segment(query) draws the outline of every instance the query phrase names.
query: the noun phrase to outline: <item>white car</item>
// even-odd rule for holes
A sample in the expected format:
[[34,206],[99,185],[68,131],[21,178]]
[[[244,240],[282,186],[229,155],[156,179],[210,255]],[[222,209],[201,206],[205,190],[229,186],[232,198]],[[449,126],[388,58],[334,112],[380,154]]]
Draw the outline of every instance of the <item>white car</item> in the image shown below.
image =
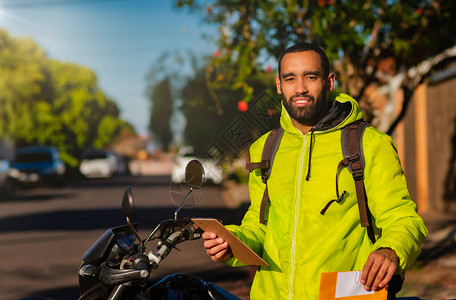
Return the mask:
[[207,159],[200,159],[193,156],[187,155],[183,155],[181,156],[177,156],[174,161],[171,174],[171,178],[173,183],[180,183],[184,182],[185,176],[185,170],[186,166],[190,161],[195,159],[199,160],[202,164],[204,168],[205,176],[206,181],[210,181],[215,184],[220,184],[223,180],[223,171],[221,165],[215,161]]
[[90,151],[85,153],[81,162],[79,169],[81,173],[85,176],[89,178],[106,178],[110,177],[115,174],[121,174],[125,172],[125,164],[122,158],[118,155],[113,152],[109,151],[103,151]]

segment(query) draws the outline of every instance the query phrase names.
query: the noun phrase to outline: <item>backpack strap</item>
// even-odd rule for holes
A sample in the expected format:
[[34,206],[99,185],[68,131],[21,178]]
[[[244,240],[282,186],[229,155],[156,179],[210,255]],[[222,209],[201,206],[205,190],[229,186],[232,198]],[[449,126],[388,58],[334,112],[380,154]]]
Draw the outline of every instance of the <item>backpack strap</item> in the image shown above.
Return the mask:
[[[369,238],[374,245],[375,241],[375,236],[368,206],[364,183],[364,174],[365,162],[363,153],[362,140],[365,129],[369,125],[364,120],[360,120],[346,126],[342,130],[341,140],[342,150],[344,158],[339,165],[344,165],[352,174],[355,181],[356,192],[357,194],[359,211],[360,215],[361,226],[366,227]],[[388,299],[392,300],[396,299],[396,294],[401,290],[405,276],[405,272],[394,275],[388,284]]]
[[348,125],[342,129],[341,138],[341,145],[344,158],[339,164],[339,166],[345,166],[349,170],[353,177],[355,183],[361,226],[366,228],[370,239],[372,243],[375,243],[375,235],[374,233],[366,196],[364,181],[364,173],[365,163],[362,145],[363,136],[365,129],[368,125],[364,120],[359,120]]
[[265,220],[264,217],[267,203],[269,199],[267,181],[271,175],[272,165],[282,137],[284,132],[283,128],[280,125],[271,131],[266,140],[263,148],[261,162],[252,162],[246,163],[246,168],[251,172],[256,169],[261,169],[262,175],[262,180],[266,186],[263,195],[260,210],[260,223],[265,224]]

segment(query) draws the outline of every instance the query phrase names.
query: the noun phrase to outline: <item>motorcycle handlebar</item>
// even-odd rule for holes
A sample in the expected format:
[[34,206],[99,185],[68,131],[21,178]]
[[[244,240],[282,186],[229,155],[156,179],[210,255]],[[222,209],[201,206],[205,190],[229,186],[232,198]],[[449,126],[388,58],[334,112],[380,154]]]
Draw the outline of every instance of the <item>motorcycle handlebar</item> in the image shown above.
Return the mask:
[[[190,218],[182,218],[184,219],[172,220],[173,219],[162,221],[157,227],[154,231],[149,237],[146,242],[153,236],[156,238],[160,239],[160,241],[157,246],[158,246],[158,251],[154,254],[151,250],[147,255],[147,256],[153,269],[157,268],[160,263],[169,253],[175,245],[186,240],[190,240],[197,239],[201,238],[203,231],[199,228],[195,227],[193,223]],[[158,236],[154,234],[158,232]]]
[[144,270],[149,270],[149,257],[143,254],[141,255],[139,255],[136,259],[135,257],[134,263],[134,267],[135,269]]
[[[118,269],[109,267],[105,262],[101,266],[101,270],[98,278],[101,283],[108,285],[117,285],[125,283],[131,281],[140,279],[144,279],[148,278],[150,273],[148,269],[147,262],[145,266],[142,258],[138,263],[137,267],[133,269]],[[148,259],[146,255],[146,259]]]
[[203,231],[202,229],[196,226],[193,222],[189,221],[189,223],[184,226],[184,235],[186,231],[187,233],[187,239],[192,240],[201,238]]
[[160,228],[160,232],[159,237],[161,241],[166,241],[173,233],[180,232],[182,233],[180,237],[172,241],[176,244],[186,240],[190,240],[197,239],[201,238],[203,232],[200,228],[196,228],[190,218],[182,218],[184,219],[172,220],[166,220],[161,223]]

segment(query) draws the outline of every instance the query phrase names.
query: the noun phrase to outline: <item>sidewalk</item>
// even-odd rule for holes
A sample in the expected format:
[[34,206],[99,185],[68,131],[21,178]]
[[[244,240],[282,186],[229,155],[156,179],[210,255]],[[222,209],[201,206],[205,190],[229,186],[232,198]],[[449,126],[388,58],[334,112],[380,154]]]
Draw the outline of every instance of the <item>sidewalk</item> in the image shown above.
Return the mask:
[[429,232],[428,237],[422,247],[422,252],[417,261],[416,267],[406,272],[406,277],[403,288],[398,296],[418,296],[424,299],[430,300],[451,299],[456,299],[456,215],[452,214],[432,213],[422,215],[424,221]]

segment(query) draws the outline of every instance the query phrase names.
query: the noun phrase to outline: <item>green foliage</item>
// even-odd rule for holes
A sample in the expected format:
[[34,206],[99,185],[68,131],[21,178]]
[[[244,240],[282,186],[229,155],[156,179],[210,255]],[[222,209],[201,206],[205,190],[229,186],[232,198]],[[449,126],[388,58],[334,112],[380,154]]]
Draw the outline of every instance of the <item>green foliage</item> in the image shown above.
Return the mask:
[[[456,10],[456,2],[449,0],[411,0],[399,1],[377,0],[300,0],[277,1],[273,0],[248,0],[244,1],[232,0],[199,1],[195,0],[177,0],[175,4],[177,8],[188,8],[190,12],[200,15],[205,22],[219,26],[218,50],[211,63],[220,69],[225,76],[223,84],[228,87],[233,88],[245,83],[248,78],[259,70],[262,62],[269,58],[277,59],[282,51],[288,46],[303,41],[314,43],[324,48],[333,64],[340,88],[358,98],[362,96],[365,88],[372,82],[379,82],[383,79],[378,74],[380,62],[387,58],[394,59],[389,72],[414,66],[424,59],[437,54],[456,44],[456,27],[454,21]],[[243,86],[243,91],[247,100],[252,98],[249,86]]]
[[[192,146],[196,155],[201,155],[206,148],[220,137],[222,133],[235,121],[236,117],[242,115],[237,106],[238,102],[245,99],[243,93],[242,86],[235,89],[221,85],[215,85],[207,78],[212,76],[212,73],[223,74],[209,63],[205,66],[201,66],[194,70],[193,75],[186,78],[185,84],[181,90],[181,97],[183,101],[181,109],[185,116],[187,122],[184,132],[184,144],[188,146]],[[271,88],[274,84],[274,78],[273,74],[257,73],[249,79],[246,84],[252,91],[252,97],[259,97],[265,90]]]
[[10,135],[13,138],[17,136],[25,135],[33,128],[35,116],[32,108],[35,101],[40,102],[46,100],[42,88],[46,83],[46,78],[43,71],[46,59],[42,51],[30,40],[25,40],[21,42],[11,39],[6,32],[0,30],[0,72],[3,76],[0,76],[0,136]]
[[19,146],[30,144],[52,145],[58,147],[62,157],[69,166],[76,167],[81,153],[86,148],[102,148],[111,142],[119,133],[123,129],[132,127],[119,119],[119,109],[113,101],[108,99],[98,87],[96,75],[89,69],[73,64],[60,62],[48,59],[40,48],[31,40],[13,39],[4,31],[0,29],[0,97],[0,138],[9,137]]
[[172,141],[172,133],[170,125],[170,121],[173,111],[173,98],[171,95],[171,91],[170,80],[168,76],[161,81],[157,84],[150,88],[150,100],[152,104],[152,111],[151,115],[149,128],[155,135],[161,143],[165,151],[167,151]]
[[200,155],[211,142],[214,141],[220,131],[221,125],[226,124],[225,115],[232,113],[233,109],[227,106],[223,112],[219,102],[215,102],[216,99],[212,98],[211,93],[206,83],[205,69],[200,69],[195,72],[194,76],[188,78],[181,92],[183,103],[181,108],[186,120],[186,126],[184,132],[184,144],[192,147],[196,154]]
[[[274,77],[272,73],[259,72],[249,78],[245,84],[238,84],[234,87],[226,86],[223,82],[227,73],[232,72],[237,67],[220,64],[214,64],[211,58],[195,56],[187,53],[183,55],[175,52],[170,52],[161,55],[157,62],[153,64],[147,78],[149,87],[149,95],[154,96],[165,104],[152,102],[151,129],[157,128],[155,133],[158,137],[162,130],[159,124],[152,125],[153,120],[162,122],[167,126],[169,118],[167,114],[170,108],[160,108],[160,105],[171,105],[174,113],[173,117],[179,118],[180,112],[184,115],[186,124],[183,133],[183,145],[192,147],[196,155],[201,155],[212,142],[219,138],[221,134],[240,113],[237,106],[239,101],[245,100],[244,87],[248,87],[254,97],[261,95],[266,89],[274,86]],[[190,72],[182,71],[190,68]]]
[[113,137],[116,137],[120,135],[122,130],[127,129],[133,132],[133,130],[129,124],[115,116],[106,114],[99,123],[98,128],[98,134],[96,138],[93,143],[93,148],[100,149],[112,142]]

